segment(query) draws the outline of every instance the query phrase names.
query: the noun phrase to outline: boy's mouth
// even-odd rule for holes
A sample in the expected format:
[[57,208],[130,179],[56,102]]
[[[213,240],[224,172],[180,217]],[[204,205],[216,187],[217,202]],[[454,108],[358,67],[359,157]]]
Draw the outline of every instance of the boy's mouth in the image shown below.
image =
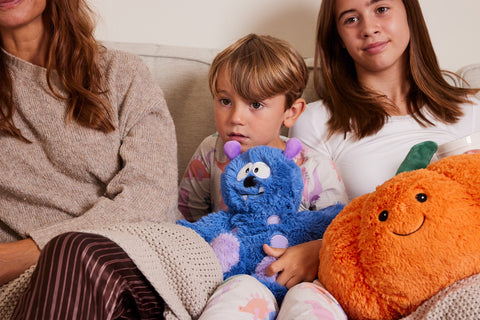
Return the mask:
[[229,136],[230,140],[234,140],[240,142],[241,142],[247,139],[248,138],[244,135],[237,133],[230,133],[229,135],[228,133],[228,138]]

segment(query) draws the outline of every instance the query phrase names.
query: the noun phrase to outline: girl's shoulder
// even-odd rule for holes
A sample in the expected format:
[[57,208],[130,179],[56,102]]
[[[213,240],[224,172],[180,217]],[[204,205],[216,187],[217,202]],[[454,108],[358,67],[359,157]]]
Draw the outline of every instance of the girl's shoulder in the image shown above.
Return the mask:
[[303,118],[308,118],[313,117],[317,119],[325,119],[327,122],[330,117],[330,112],[325,105],[323,101],[324,100],[317,100],[312,102],[308,103],[303,114],[302,115]]
[[322,136],[326,133],[328,128],[327,123],[330,118],[330,113],[324,104],[322,100],[319,100],[309,103],[308,103],[304,111],[298,119],[295,124],[291,130],[291,133],[297,133],[302,136],[307,135],[312,135],[317,137]]
[[469,100],[470,100],[471,103],[465,103],[461,105],[462,110],[464,113],[473,114],[479,114],[480,112],[480,94],[479,92],[478,96],[471,96]]

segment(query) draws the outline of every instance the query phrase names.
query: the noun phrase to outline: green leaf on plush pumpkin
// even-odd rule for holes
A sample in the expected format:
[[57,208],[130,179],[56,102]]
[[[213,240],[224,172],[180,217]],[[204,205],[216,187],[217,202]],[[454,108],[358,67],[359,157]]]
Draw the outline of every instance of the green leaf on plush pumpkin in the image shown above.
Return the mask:
[[412,147],[406,157],[397,170],[396,174],[403,172],[411,171],[419,169],[426,168],[430,162],[438,147],[437,143],[430,141],[426,141],[417,144]]

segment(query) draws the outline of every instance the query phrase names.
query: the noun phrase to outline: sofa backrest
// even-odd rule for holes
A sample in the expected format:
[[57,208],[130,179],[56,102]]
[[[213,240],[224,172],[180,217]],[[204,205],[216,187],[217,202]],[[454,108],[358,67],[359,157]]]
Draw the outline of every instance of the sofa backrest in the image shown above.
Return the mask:
[[[155,80],[163,90],[167,104],[175,124],[178,146],[178,160],[179,180],[183,176],[186,166],[197,147],[205,137],[215,132],[212,97],[208,85],[208,72],[211,62],[219,51],[215,49],[171,46],[159,44],[152,44],[117,42],[103,42],[108,47],[133,53],[143,58],[152,73]],[[446,79],[457,85],[466,86],[468,82],[472,87],[480,87],[480,63],[462,68],[458,72],[465,80],[460,83],[451,77]],[[313,86],[313,58],[306,58],[306,63],[310,71],[310,78],[303,96],[308,103],[318,99]],[[283,134],[288,133],[284,129]]]

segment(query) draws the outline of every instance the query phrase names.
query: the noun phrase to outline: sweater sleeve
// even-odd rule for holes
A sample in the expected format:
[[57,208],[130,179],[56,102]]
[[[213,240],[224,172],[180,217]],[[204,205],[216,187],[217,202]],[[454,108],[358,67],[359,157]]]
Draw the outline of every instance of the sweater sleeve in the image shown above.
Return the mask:
[[[118,172],[106,183],[103,194],[99,194],[98,200],[80,216],[58,222],[28,232],[41,249],[54,236],[69,231],[77,231],[117,223],[147,221],[157,222],[162,221],[174,221],[180,217],[177,207],[177,152],[174,125],[161,90],[154,81],[146,66],[138,57],[129,57],[125,65],[131,65],[126,71],[123,65],[117,75],[107,77],[110,85],[109,96],[117,115],[117,130],[113,134],[119,135],[118,160],[120,164]],[[106,73],[116,73],[107,68]],[[124,77],[129,77],[131,81],[125,81]]]

